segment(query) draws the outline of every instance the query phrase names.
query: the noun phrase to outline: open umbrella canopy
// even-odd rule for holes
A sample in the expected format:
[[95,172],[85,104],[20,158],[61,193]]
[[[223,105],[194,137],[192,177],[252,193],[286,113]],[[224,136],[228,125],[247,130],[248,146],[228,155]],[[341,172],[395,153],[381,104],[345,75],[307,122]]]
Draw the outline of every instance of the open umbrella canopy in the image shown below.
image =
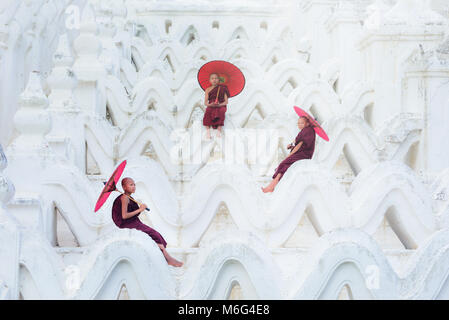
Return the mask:
[[203,90],[205,90],[212,85],[209,81],[210,75],[213,73],[217,73],[220,80],[220,84],[223,84],[227,86],[231,97],[238,95],[243,89],[245,85],[245,78],[243,74],[240,69],[231,63],[226,61],[220,60],[214,60],[205,64],[199,69],[197,77],[200,85]]
[[127,162],[124,160],[115,170],[109,179],[106,183],[96,203],[94,212],[97,212],[105,202],[108,198],[111,192],[116,191],[116,185],[125,168]]
[[319,123],[311,116],[305,111],[302,109],[296,106],[294,106],[294,109],[298,116],[306,116],[309,120],[313,127],[317,135],[318,135],[322,138],[327,141],[329,141],[329,139],[326,133],[321,127]]

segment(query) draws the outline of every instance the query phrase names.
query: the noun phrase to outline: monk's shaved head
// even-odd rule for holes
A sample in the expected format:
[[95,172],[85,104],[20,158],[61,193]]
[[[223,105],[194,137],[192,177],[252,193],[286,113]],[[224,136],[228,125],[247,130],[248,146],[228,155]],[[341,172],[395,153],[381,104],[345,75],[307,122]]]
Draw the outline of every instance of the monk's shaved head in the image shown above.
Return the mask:
[[133,179],[129,177],[124,177],[126,178],[123,178],[121,182],[122,188],[124,188],[128,183],[133,182],[135,181]]

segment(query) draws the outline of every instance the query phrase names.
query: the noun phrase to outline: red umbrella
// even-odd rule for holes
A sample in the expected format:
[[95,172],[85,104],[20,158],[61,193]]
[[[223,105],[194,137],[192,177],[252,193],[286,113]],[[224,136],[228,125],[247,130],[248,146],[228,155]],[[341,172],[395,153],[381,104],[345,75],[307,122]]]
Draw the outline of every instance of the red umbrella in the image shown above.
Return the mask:
[[220,80],[220,84],[223,84],[227,86],[231,97],[238,95],[243,89],[245,85],[245,78],[243,74],[240,69],[231,63],[226,61],[220,60],[214,60],[205,64],[199,69],[197,77],[201,88],[205,90],[212,85],[209,81],[210,74],[214,73],[218,74]]
[[329,141],[329,139],[325,131],[324,131],[316,120],[306,112],[300,108],[296,106],[294,106],[294,109],[297,114],[301,117],[302,116],[306,116],[309,120],[312,125],[317,135],[318,135],[322,138],[327,141]]
[[[105,185],[96,203],[94,212],[97,212],[105,202],[108,198],[111,193],[111,192],[116,191],[120,193],[125,194],[124,193],[117,190],[116,185],[125,168],[127,162],[124,160],[115,170],[107,182],[104,183]],[[131,197],[127,195],[128,198],[140,205],[141,204]],[[147,211],[151,211],[147,208],[146,209]]]

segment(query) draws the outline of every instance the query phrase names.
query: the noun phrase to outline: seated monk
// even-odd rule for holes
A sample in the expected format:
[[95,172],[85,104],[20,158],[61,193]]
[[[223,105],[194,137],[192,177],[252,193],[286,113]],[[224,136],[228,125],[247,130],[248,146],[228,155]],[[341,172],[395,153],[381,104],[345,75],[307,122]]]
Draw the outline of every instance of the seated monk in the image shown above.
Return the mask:
[[168,264],[175,267],[181,267],[183,263],[170,256],[166,250],[167,243],[160,233],[148,226],[144,224],[139,220],[138,215],[148,207],[144,204],[141,204],[139,208],[138,204],[128,198],[131,194],[135,192],[136,187],[133,179],[127,177],[122,180],[121,183],[125,194],[118,196],[114,201],[112,209],[112,218],[115,224],[120,228],[127,228],[136,229],[146,233],[155,241],[161,250]]
[[230,96],[228,88],[226,85],[219,84],[219,77],[217,73],[212,73],[209,80],[212,85],[205,90],[205,100],[204,102],[207,107],[203,119],[203,125],[207,127],[207,139],[211,138],[210,133],[210,129],[211,125],[214,129],[218,129],[217,137],[220,137],[221,128],[224,124],[225,117],[225,113],[227,110],[228,97]]
[[272,178],[273,179],[268,186],[264,188],[262,186],[262,191],[265,193],[269,192],[273,192],[275,187],[289,167],[295,162],[299,160],[306,159],[311,159],[313,155],[315,146],[315,140],[316,134],[314,129],[308,118],[305,116],[303,116],[298,119],[298,128],[301,130],[298,134],[295,139],[295,143],[287,146],[287,149],[292,149],[288,157],[281,162],[277,168]]

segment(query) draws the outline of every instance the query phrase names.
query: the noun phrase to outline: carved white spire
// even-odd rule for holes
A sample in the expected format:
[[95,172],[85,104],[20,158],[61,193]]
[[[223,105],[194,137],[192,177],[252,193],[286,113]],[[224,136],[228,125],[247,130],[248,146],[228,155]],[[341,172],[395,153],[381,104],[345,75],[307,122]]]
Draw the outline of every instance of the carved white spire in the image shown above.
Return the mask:
[[54,63],[55,65],[47,80],[49,85],[51,88],[51,93],[49,96],[49,100],[52,108],[62,108],[71,109],[74,107],[73,94],[73,90],[76,86],[77,81],[71,66],[73,65],[74,59],[70,51],[67,35],[65,34],[60,37],[58,47],[53,57]]
[[20,135],[13,141],[14,149],[20,149],[25,152],[30,151],[35,148],[41,148],[47,146],[44,136],[50,131],[51,125],[51,119],[47,109],[49,102],[42,89],[40,78],[40,73],[36,71],[31,72],[27,86],[24,92],[20,95],[19,102],[19,108],[14,117],[14,124]]
[[106,75],[103,64],[100,62],[99,57],[101,50],[101,42],[98,36],[98,29],[94,11],[91,4],[87,3],[84,9],[80,29],[80,35],[74,40],[74,46],[77,56],[73,69],[78,79],[78,86],[75,91],[77,100],[82,108],[89,112],[95,112],[105,117],[105,107],[99,102],[97,88],[97,81]]
[[98,60],[97,59],[100,53],[101,47],[101,43],[98,37],[98,29],[95,17],[94,10],[88,2],[83,12],[80,30],[80,35],[74,40],[74,47],[78,57],[75,63],[74,67],[79,78],[96,80],[95,70],[92,70],[92,68],[100,69]]
[[120,76],[120,60],[118,55],[119,51],[116,46],[113,38],[117,33],[117,28],[113,20],[114,10],[114,6],[108,2],[102,2],[95,7],[97,15],[97,21],[99,28],[99,37],[101,41],[103,50],[99,58],[99,60],[103,63],[105,68],[108,73],[116,76]]

